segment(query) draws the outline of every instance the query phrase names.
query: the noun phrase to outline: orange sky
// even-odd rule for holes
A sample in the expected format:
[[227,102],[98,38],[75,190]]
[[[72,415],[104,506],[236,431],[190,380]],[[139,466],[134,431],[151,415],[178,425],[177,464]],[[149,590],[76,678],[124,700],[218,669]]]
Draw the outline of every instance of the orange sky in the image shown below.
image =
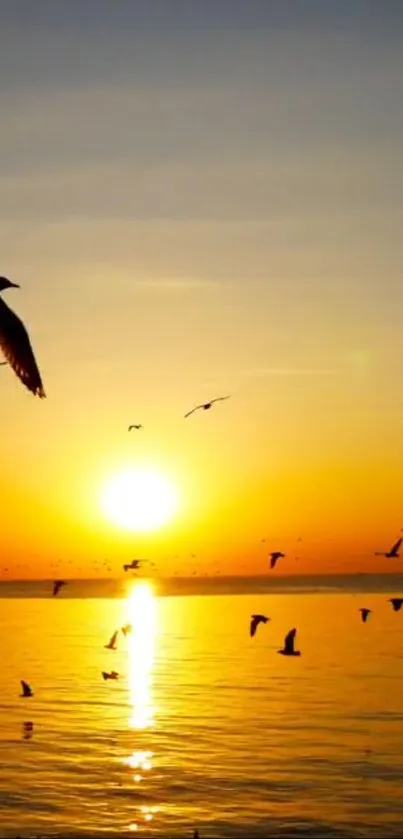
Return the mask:
[[[393,543],[403,526],[401,468],[403,454],[402,201],[402,55],[399,31],[386,16],[380,28],[375,4],[349,17],[341,11],[282,15],[280,4],[212,4],[202,19],[195,5],[184,20],[174,12],[166,18],[161,4],[95,5],[84,27],[76,7],[41,10],[39,20],[0,10],[0,65],[3,93],[2,157],[0,163],[2,272],[22,287],[3,296],[29,327],[48,398],[36,401],[6,368],[0,368],[1,545],[0,576],[49,576],[54,558],[61,558],[65,575],[91,576],[100,558],[108,558],[115,574],[134,554],[150,556],[163,574],[199,569],[201,573],[265,573],[267,550],[281,548],[290,558],[275,573],[399,570],[400,565],[372,555]],[[102,483],[125,467],[145,465],[166,476],[177,486],[181,499],[175,519],[148,536],[124,531],[107,521],[98,503]],[[231,399],[184,421],[182,416],[194,404],[228,392]],[[142,422],[144,430],[127,434],[129,422]]]

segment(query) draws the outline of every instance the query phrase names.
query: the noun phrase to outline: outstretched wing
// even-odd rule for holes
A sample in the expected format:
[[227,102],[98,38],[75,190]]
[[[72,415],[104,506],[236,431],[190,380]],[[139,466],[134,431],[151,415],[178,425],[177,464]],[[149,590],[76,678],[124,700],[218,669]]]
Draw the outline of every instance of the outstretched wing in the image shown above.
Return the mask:
[[204,405],[199,405],[195,407],[190,411],[184,415],[184,418],[186,418],[188,417],[196,411],[204,407]]
[[401,538],[399,538],[396,543],[395,543],[391,549],[390,553],[396,555],[402,543],[403,539]]
[[218,401],[223,401],[229,399],[230,397],[228,394],[227,396],[219,397],[215,398],[211,400],[210,404],[212,404]]
[[32,348],[28,334],[21,320],[7,305],[4,301],[0,298],[0,345],[5,357],[17,376],[28,390],[42,399],[46,396],[39,371]]
[[288,654],[289,653],[293,653],[294,651],[294,645],[296,633],[297,632],[296,628],[293,628],[286,636],[285,638],[284,647]]
[[21,680],[21,684],[24,698],[25,697],[33,695],[32,694],[32,692],[30,686],[23,680]]
[[258,616],[254,615],[252,615],[250,625],[250,636],[252,637],[255,635],[257,627],[259,623],[259,621]]

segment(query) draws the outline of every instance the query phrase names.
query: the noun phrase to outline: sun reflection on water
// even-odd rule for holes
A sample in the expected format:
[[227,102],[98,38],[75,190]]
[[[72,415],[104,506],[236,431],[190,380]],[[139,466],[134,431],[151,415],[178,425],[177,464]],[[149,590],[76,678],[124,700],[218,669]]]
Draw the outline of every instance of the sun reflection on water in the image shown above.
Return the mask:
[[[129,674],[129,685],[132,713],[129,722],[130,727],[141,730],[153,727],[154,723],[154,711],[152,699],[152,672],[154,660],[157,623],[157,603],[154,593],[150,584],[146,582],[136,583],[128,598],[128,618],[132,626],[132,631],[128,638]],[[149,752],[144,760],[149,762]],[[136,752],[136,757],[143,753]]]

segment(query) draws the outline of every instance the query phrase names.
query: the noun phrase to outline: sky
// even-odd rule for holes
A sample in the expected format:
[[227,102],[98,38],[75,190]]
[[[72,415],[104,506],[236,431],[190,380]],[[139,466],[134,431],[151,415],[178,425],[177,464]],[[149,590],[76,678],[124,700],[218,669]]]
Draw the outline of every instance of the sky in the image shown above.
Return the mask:
[[[391,546],[403,526],[402,490],[403,244],[403,9],[399,0],[307,0],[297,3],[286,0],[114,0],[3,0],[0,6],[0,96],[2,115],[0,150],[0,271],[22,287],[3,296],[28,326],[48,399],[34,399],[6,366],[1,368],[0,458],[2,463],[0,575],[47,577],[56,557],[70,575],[91,576],[100,557],[117,569],[134,554],[154,558],[160,573],[267,573],[267,550],[282,549],[289,556],[275,574],[399,570],[399,564],[373,555]],[[124,468],[149,468],[171,480],[180,495],[176,515],[163,527],[147,534],[125,531],[106,517],[99,500],[102,487]],[[183,414],[196,404],[229,393],[232,398],[183,421]],[[130,422],[145,424],[141,432],[126,432]]]

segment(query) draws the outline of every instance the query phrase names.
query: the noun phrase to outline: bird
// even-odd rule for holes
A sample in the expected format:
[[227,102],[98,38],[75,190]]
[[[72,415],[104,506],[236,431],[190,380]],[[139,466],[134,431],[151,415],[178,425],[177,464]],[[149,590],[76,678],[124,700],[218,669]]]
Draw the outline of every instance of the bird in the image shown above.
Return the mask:
[[102,671],[102,675],[104,680],[116,680],[119,678],[119,674],[115,671],[108,672]]
[[267,623],[270,619],[267,617],[263,615],[259,614],[254,614],[251,616],[250,629],[250,635],[252,638],[255,634],[258,627],[260,623]]
[[364,608],[359,609],[359,610],[361,614],[362,622],[366,622],[368,618],[372,611],[371,609],[365,608]]
[[[0,296],[0,347],[7,361],[24,386],[35,395],[42,399],[46,397],[41,377],[26,328],[20,319],[7,305]],[[4,276],[0,276],[0,292],[10,288],[20,288],[17,284],[12,282]]]
[[293,627],[286,636],[284,642],[284,648],[277,651],[280,654],[287,656],[299,656],[301,655],[300,651],[294,649],[295,635],[296,637],[297,629]]
[[210,409],[215,402],[222,401],[226,400],[230,398],[230,396],[226,396],[222,397],[218,397],[208,402],[198,405],[184,415],[184,419],[188,417],[196,411],[200,409],[206,410]]
[[28,698],[33,696],[33,692],[31,688],[28,684],[28,683],[23,680],[21,680],[22,691],[24,691],[19,695],[23,698]]
[[129,424],[128,430],[129,432],[133,429],[139,430],[143,428],[143,425],[141,424],[131,424],[130,426]]
[[60,590],[63,586],[67,585],[66,581],[60,580],[56,580],[53,584],[53,596],[56,596]]
[[34,723],[31,721],[24,721],[22,727],[23,738],[24,740],[28,740],[32,738],[34,730]]
[[128,623],[121,628],[121,632],[126,636],[126,635],[131,633],[132,631],[132,625],[129,623]]
[[396,611],[396,612],[400,610],[403,604],[403,598],[392,598],[387,602],[390,602],[394,611]]
[[118,635],[118,631],[115,631],[111,637],[109,642],[105,646],[105,648],[113,650],[116,650],[116,644]]
[[278,560],[278,559],[283,558],[286,556],[283,552],[279,551],[274,551],[269,554],[270,560],[270,569],[274,569]]
[[403,540],[403,536],[397,540],[397,541],[392,547],[389,551],[383,552],[375,552],[375,555],[379,556],[383,556],[387,558],[398,558],[399,556],[399,550]]
[[140,567],[140,563],[144,560],[132,560],[132,562],[128,564],[124,564],[122,569],[126,572],[129,570],[136,570]]

